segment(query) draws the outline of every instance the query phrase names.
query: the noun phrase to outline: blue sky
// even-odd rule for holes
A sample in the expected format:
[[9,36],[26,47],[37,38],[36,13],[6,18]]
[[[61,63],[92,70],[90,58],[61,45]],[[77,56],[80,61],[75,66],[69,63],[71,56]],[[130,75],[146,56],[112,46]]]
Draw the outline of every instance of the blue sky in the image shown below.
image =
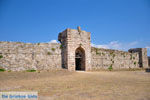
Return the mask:
[[127,50],[130,48],[143,47],[147,47],[150,51],[150,0],[0,0],[0,41],[13,41],[37,43],[40,42],[48,42],[50,41],[55,42],[57,39],[58,33],[66,29],[67,28],[71,28],[76,29],[77,26],[81,26],[82,29],[91,32],[92,45],[98,47],[108,48],[113,49]]

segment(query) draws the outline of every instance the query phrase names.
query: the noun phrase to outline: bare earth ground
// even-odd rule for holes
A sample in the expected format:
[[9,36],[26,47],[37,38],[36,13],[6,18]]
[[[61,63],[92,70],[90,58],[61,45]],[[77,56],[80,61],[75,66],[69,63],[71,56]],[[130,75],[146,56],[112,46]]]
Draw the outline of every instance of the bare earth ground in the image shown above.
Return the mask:
[[69,72],[65,70],[60,70],[62,71],[43,71],[39,73],[37,72],[0,72],[0,91],[38,91],[39,95],[39,100],[150,100],[150,73],[147,73],[143,71],[115,71],[109,72],[111,71],[90,72]]

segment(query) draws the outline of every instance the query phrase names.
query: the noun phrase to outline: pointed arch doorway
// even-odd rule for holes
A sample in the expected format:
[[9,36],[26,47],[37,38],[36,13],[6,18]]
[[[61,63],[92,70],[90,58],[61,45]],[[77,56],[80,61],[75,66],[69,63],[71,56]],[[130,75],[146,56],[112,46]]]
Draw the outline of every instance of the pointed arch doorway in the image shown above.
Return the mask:
[[78,47],[75,51],[75,69],[78,70],[85,71],[85,51],[82,47]]

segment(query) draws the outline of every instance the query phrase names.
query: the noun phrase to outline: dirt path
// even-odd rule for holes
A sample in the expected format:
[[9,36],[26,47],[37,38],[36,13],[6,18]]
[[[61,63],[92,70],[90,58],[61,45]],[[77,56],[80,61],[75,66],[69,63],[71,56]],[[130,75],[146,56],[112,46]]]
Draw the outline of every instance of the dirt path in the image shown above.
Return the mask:
[[65,70],[61,70],[63,71],[44,71],[39,73],[37,72],[0,72],[0,91],[38,91],[39,95],[39,100],[150,100],[150,73],[147,73],[143,71],[118,71],[110,72],[106,71],[96,72],[69,72]]

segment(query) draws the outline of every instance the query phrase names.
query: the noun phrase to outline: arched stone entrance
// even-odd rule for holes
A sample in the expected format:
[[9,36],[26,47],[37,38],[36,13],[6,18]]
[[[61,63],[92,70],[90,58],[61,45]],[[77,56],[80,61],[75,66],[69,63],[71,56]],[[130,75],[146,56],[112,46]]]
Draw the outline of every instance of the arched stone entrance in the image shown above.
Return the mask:
[[80,27],[78,27],[78,30],[73,29],[69,29],[69,28],[59,34],[58,39],[61,43],[60,48],[61,46],[61,52],[62,60],[61,58],[62,62],[62,67],[68,69],[70,71],[80,70],[84,70],[86,71],[91,70],[91,37],[90,32],[82,31]]
[[76,49],[75,54],[75,69],[78,70],[85,70],[85,52],[83,48],[81,47],[80,47]]

